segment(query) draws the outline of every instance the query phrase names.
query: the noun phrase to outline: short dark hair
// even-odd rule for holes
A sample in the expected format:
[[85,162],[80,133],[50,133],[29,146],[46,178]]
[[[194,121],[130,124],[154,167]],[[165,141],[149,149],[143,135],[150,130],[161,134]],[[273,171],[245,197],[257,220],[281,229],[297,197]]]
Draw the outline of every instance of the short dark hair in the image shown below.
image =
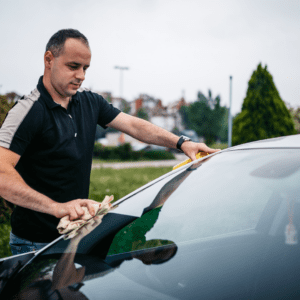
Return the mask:
[[46,52],[51,51],[54,57],[58,57],[61,53],[63,49],[65,42],[68,38],[73,38],[81,40],[89,49],[89,43],[87,38],[81,33],[78,30],[74,29],[62,29],[57,32],[51,37],[46,46]]

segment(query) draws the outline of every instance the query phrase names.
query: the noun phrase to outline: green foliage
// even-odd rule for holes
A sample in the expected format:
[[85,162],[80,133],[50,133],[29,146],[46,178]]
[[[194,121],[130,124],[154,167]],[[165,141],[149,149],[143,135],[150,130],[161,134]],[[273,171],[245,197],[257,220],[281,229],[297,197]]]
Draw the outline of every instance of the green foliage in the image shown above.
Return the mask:
[[13,209],[14,205],[6,201],[1,197],[0,198],[0,224],[7,223],[11,220],[10,219]]
[[222,150],[228,148],[228,144],[226,143],[214,143],[209,145],[207,145],[211,148],[216,149],[220,149]]
[[151,248],[159,247],[163,245],[174,244],[172,241],[156,239],[146,241],[146,233],[152,229],[158,218],[160,211],[163,207],[158,207],[148,212],[136,220],[126,226],[119,231],[114,238],[107,255],[112,255],[122,253],[139,250]]
[[248,87],[245,100],[244,100],[241,113],[234,119],[233,126],[233,131],[232,144],[235,145],[258,140],[276,137],[294,134],[296,133],[291,116],[280,96],[276,88],[271,75],[268,71],[266,65],[264,69],[260,63],[257,68],[253,73],[248,83]]
[[192,128],[192,123],[189,117],[189,107],[187,106],[181,106],[181,109],[180,107],[179,112],[181,116],[183,124],[185,128],[190,129]]
[[122,112],[127,113],[127,114],[131,111],[131,107],[128,102],[123,99],[122,98],[121,104],[121,108],[120,108]]
[[109,160],[126,161],[150,160],[176,159],[173,154],[165,151],[133,151],[131,145],[128,143],[115,147],[111,146],[104,146],[99,143],[95,143],[94,148],[94,158],[97,158],[109,161]]
[[140,118],[148,121],[149,119],[149,118],[148,114],[144,108],[140,108],[137,112],[136,116]]
[[153,150],[144,152],[143,151],[144,155],[143,156],[144,160],[164,160],[173,159],[175,158],[173,154],[169,152],[162,150]]
[[6,223],[2,223],[1,225],[0,223],[0,258],[11,256],[12,254],[10,250],[9,241],[10,237],[9,237],[11,229],[10,225]]
[[218,95],[214,100],[212,97],[211,91],[209,91],[209,96],[206,98],[203,94],[199,92],[197,101],[196,101],[189,106],[185,106],[181,107],[180,111],[185,127],[191,129],[195,130],[198,136],[204,136],[206,144],[210,144],[214,142],[219,139],[223,142],[227,142],[227,133],[228,131],[226,115],[227,117],[227,108],[220,105],[220,98]]

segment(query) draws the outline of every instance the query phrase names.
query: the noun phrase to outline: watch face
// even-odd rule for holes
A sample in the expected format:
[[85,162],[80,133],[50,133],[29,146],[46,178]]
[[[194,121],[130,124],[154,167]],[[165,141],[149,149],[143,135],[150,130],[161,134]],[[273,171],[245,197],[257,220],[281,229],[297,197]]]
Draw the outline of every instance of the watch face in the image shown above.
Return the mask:
[[180,136],[180,137],[177,143],[176,148],[182,151],[181,149],[181,145],[186,141],[191,141],[191,139],[185,136]]

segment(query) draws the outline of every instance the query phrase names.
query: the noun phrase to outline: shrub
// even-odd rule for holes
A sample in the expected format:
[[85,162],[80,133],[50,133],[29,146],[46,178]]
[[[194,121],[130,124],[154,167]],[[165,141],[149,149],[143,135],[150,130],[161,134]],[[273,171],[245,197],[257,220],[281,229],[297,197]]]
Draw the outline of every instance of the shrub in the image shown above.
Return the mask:
[[166,151],[160,150],[155,150],[157,151],[151,150],[153,151],[149,151],[145,152],[144,156],[146,159],[153,160],[160,160],[175,159],[174,155],[171,153]]
[[94,150],[93,154],[95,158],[106,160],[136,161],[141,160],[156,160],[175,159],[174,154],[164,151],[148,151],[146,152],[142,150],[140,151],[133,151],[131,145],[128,143],[126,143],[117,147],[111,147],[113,146],[107,147],[102,145],[98,143],[95,143]]
[[9,236],[11,229],[10,225],[8,224],[2,224],[4,223],[0,224],[0,258],[7,257],[12,255],[10,248],[9,243],[10,236]]

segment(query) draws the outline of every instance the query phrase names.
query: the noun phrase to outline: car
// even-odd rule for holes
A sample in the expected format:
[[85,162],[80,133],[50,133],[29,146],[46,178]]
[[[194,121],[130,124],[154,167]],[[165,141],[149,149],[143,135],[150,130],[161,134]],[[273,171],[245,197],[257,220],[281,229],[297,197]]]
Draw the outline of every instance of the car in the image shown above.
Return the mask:
[[162,176],[115,202],[107,213],[93,218],[82,227],[58,238],[42,250],[2,259],[0,263],[0,299],[300,299],[300,250],[299,246],[300,218],[300,134],[253,142],[229,148],[186,164]]
[[183,130],[179,133],[182,135],[189,137],[192,141],[196,142],[200,142],[200,140],[197,134],[194,130],[190,129],[187,129]]

